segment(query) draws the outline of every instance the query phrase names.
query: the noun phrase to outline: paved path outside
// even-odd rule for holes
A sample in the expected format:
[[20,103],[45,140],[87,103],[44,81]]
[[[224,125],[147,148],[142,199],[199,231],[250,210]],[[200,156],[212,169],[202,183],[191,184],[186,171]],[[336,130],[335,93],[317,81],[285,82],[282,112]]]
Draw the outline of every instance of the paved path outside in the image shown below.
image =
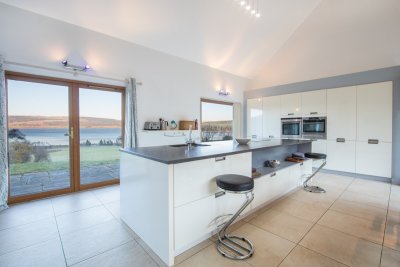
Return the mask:
[[[66,188],[70,187],[70,175],[69,170],[59,170],[55,171],[30,173],[28,173],[21,175],[12,175],[10,178],[10,195],[15,196],[26,195]],[[81,183],[86,184],[104,181],[119,177],[119,162],[114,164],[102,165],[81,168]]]

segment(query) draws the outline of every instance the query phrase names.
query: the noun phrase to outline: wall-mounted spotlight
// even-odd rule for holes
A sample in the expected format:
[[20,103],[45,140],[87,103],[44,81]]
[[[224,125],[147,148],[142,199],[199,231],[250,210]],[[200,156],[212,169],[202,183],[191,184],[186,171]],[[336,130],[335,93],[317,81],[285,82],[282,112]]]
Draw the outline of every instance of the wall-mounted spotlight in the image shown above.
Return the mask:
[[62,61],[62,64],[65,69],[71,70],[75,72],[80,71],[80,72],[84,72],[90,69],[91,69],[89,65],[81,66],[73,65],[69,64],[67,60],[63,60],[65,61]]
[[230,94],[231,93],[224,88],[220,88],[222,89],[218,89],[220,90],[218,91],[220,96],[229,96]]

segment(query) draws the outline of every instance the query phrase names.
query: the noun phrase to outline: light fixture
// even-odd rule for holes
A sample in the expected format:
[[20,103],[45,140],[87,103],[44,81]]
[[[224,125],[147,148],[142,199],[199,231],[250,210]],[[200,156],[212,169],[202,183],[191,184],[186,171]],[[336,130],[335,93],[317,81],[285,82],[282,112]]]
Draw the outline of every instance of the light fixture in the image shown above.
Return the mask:
[[220,88],[222,89],[218,89],[220,90],[218,91],[220,96],[229,96],[230,94],[231,93],[224,88]]
[[68,60],[64,60],[63,59],[62,64],[65,69],[71,70],[75,72],[80,71],[80,72],[84,72],[90,69],[90,66],[89,65],[81,66],[76,65],[72,65],[68,63]]
[[257,17],[255,18],[259,18],[261,16],[259,4],[259,0],[249,0],[245,1],[243,0],[239,2],[240,6],[241,6],[247,11],[249,11],[251,15]]

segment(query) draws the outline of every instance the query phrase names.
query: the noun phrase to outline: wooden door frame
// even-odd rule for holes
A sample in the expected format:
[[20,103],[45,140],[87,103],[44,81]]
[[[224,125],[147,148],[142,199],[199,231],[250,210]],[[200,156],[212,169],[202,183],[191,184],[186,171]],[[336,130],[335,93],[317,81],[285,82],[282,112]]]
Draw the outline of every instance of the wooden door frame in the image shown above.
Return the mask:
[[[73,129],[73,135],[70,135],[70,140],[69,144],[70,152],[70,187],[51,191],[27,195],[17,196],[12,197],[10,194],[10,171],[8,174],[8,203],[10,204],[22,202],[59,195],[114,184],[119,184],[119,177],[111,180],[84,185],[80,185],[80,164],[79,121],[79,88],[103,90],[106,91],[112,91],[121,93],[121,122],[122,144],[125,136],[125,87],[94,83],[58,78],[35,75],[9,71],[5,71],[6,99],[6,115],[8,119],[8,80],[20,81],[56,85],[68,87],[68,91],[69,97],[68,101],[69,111],[69,133],[71,133],[71,129]],[[8,137],[6,142],[7,148],[9,146]]]

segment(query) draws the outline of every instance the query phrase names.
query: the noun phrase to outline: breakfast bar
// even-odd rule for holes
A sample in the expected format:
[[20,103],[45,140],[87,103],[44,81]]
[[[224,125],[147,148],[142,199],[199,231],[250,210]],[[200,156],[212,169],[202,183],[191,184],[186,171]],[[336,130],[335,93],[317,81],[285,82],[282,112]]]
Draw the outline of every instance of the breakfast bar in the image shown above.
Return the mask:
[[[242,175],[254,178],[254,201],[244,210],[242,218],[271,202],[295,189],[301,184],[303,175],[311,173],[312,165],[310,161],[299,163],[285,161],[286,157],[296,152],[306,152],[311,151],[311,140],[299,139],[267,139],[269,140],[252,141],[246,145],[239,145],[234,141],[214,142],[194,145],[189,149],[185,144],[179,145],[148,147],[141,147],[130,149],[121,149],[121,218],[129,228],[133,230],[159,258],[169,266],[174,265],[174,258],[214,234],[223,215],[235,213],[245,200],[242,195],[226,194],[216,186],[215,177],[219,175],[230,174]],[[268,160],[278,160],[282,163],[274,168],[263,163]]]

